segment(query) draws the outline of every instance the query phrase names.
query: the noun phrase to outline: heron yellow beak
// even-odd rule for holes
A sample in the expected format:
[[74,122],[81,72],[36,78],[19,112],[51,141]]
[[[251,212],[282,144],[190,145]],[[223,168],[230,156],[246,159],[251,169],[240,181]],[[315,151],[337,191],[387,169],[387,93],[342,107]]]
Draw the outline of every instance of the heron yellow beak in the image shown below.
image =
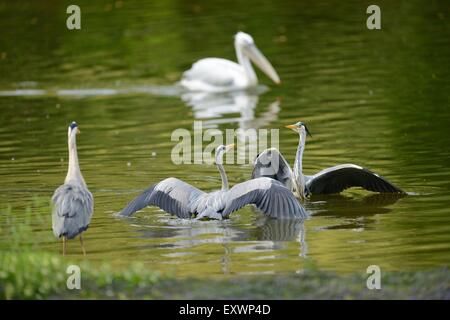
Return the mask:
[[76,130],[77,128],[76,134],[80,134],[81,132],[77,126]]
[[232,144],[230,144],[226,146],[226,150],[228,151],[234,149],[235,145],[234,143]]
[[290,125],[288,125],[284,127],[294,130],[298,129],[296,128],[298,127],[294,124]]

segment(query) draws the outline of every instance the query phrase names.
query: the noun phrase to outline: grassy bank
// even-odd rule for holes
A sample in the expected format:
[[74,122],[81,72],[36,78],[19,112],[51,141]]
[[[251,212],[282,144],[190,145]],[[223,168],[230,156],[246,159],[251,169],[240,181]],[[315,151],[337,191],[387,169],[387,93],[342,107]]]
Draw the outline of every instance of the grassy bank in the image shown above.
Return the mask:
[[[8,246],[0,249],[0,299],[7,299],[91,299],[95,298],[114,299],[292,299],[450,299],[450,274],[447,268],[434,269],[417,272],[382,272],[382,290],[367,290],[366,285],[367,274],[339,275],[319,270],[312,264],[301,274],[246,276],[225,276],[221,279],[202,278],[201,269],[197,278],[178,278],[174,275],[166,274],[162,275],[150,270],[148,265],[136,262],[121,269],[115,268],[108,264],[90,263],[86,260],[76,260],[47,252],[38,245],[47,241],[55,241],[49,229],[51,223],[50,208],[46,199],[35,199],[33,205],[26,209],[24,214],[14,214],[11,207],[4,209],[7,219],[3,219],[0,230]],[[73,264],[78,265],[81,271],[81,290],[68,290],[66,283],[69,276],[66,272],[68,266]]]
[[[46,253],[32,252],[1,252],[0,257],[0,298],[5,299],[76,299],[80,298],[127,299],[285,299],[450,299],[449,273],[447,268],[416,272],[392,272],[382,274],[382,290],[367,290],[366,285],[366,275],[360,274],[341,276],[331,273],[310,269],[298,275],[256,276],[240,276],[218,280],[196,278],[178,279],[174,276],[160,275],[149,270],[142,264],[135,263],[123,270],[114,270],[106,264],[100,265],[92,265],[87,262],[68,261],[62,257]],[[81,270],[81,290],[68,290],[66,284],[68,276],[65,269],[73,263],[79,265]]]

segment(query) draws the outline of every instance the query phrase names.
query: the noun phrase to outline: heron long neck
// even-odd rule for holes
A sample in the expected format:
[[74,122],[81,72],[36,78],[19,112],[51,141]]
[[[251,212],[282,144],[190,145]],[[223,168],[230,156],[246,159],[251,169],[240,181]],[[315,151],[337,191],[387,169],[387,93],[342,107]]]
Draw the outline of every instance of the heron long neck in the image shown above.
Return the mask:
[[83,184],[85,183],[80,170],[78,160],[76,141],[76,136],[74,135],[69,138],[68,144],[69,154],[69,161],[68,170],[65,181],[66,183],[70,181],[74,181],[74,180],[82,183]]
[[299,137],[299,142],[296,155],[294,166],[294,171],[293,173],[297,192],[301,198],[305,198],[305,178],[302,172],[302,161],[303,153],[305,146],[305,144],[306,134],[304,130],[300,130]]
[[221,176],[222,184],[222,191],[225,191],[229,189],[228,181],[227,177],[223,164],[223,153],[219,154],[216,159],[216,164]]
[[237,59],[239,63],[244,69],[250,85],[257,85],[257,79],[256,74],[253,68],[249,58],[243,53],[242,48],[242,47],[235,43],[235,47]]

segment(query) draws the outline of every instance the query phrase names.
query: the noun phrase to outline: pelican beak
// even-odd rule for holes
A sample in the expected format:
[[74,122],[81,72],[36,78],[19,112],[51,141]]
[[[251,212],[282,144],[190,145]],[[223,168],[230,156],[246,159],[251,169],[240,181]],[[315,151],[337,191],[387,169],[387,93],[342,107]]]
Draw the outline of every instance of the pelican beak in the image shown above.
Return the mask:
[[285,127],[293,130],[296,131],[298,130],[298,127],[294,124],[290,125],[285,126]]
[[254,63],[274,82],[278,85],[280,83],[280,79],[277,73],[273,67],[263,54],[261,53],[257,47],[253,44],[246,47],[246,52],[248,56],[252,61]]
[[232,144],[230,144],[225,147],[226,148],[226,152],[230,151],[230,150],[234,149],[235,145],[234,143]]

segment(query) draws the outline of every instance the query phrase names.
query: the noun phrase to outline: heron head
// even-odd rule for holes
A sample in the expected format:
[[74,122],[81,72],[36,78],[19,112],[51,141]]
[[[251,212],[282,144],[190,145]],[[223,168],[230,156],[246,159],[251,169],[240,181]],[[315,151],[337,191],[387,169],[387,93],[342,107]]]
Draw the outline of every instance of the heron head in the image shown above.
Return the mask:
[[234,149],[235,145],[236,144],[230,144],[228,145],[219,145],[216,149],[216,153],[225,153],[233,149]]
[[287,125],[286,128],[288,128],[298,133],[302,132],[303,131],[308,135],[311,137],[313,137],[312,136],[309,131],[307,127],[303,122],[300,121],[296,123],[291,125]]
[[231,144],[227,145],[219,145],[216,149],[216,163],[217,163],[221,164],[222,162],[223,155],[227,152],[228,152],[233,149],[234,149],[235,145],[236,144]]
[[74,121],[69,125],[68,129],[68,133],[69,137],[80,133],[80,131],[76,122]]

